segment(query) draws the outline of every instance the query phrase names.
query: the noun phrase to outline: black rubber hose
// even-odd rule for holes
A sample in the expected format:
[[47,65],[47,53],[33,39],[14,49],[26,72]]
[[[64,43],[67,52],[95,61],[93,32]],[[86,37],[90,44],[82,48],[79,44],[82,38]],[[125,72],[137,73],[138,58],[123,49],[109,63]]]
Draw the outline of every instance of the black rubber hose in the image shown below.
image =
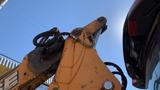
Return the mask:
[[[59,40],[63,40],[63,37],[61,36],[66,35],[70,35],[70,33],[66,32],[58,33],[60,32],[55,29],[53,30],[52,28],[52,30],[41,33],[34,37],[33,42],[34,45],[38,47],[42,47],[49,46],[53,44],[57,41]],[[39,42],[37,41],[41,38],[42,38]],[[50,40],[49,37],[52,37]]]
[[[34,37],[33,42],[34,45],[38,47],[41,47],[48,46],[55,42],[56,38],[53,37],[52,39],[47,41],[47,39],[51,36],[55,36],[56,33],[52,31],[48,31],[41,33]],[[41,38],[42,38],[39,42],[37,41]]]
[[113,74],[117,74],[121,76],[122,82],[122,90],[126,90],[127,84],[127,79],[124,74],[120,67],[117,65],[113,63],[109,62],[104,62],[105,65],[114,66],[118,71],[119,72],[115,71],[117,72],[112,72]]

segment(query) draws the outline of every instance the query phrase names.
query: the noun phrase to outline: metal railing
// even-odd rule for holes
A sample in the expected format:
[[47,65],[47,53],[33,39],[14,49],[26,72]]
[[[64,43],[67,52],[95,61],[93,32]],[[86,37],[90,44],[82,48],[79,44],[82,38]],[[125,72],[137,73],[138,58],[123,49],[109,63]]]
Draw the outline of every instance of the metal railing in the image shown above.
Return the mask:
[[19,65],[21,63],[19,62],[14,60],[2,54],[0,54],[0,65],[1,65],[9,69],[13,69]]

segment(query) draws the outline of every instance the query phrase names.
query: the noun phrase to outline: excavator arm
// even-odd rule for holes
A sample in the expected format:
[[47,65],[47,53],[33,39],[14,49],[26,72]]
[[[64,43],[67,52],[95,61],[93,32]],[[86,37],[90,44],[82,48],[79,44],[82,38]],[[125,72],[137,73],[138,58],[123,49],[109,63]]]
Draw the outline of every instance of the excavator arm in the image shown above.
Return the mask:
[[[49,90],[121,90],[121,84],[109,70],[106,66],[102,61],[98,55],[94,47],[95,47],[96,41],[99,35],[103,33],[105,30],[107,26],[106,25],[107,20],[103,17],[101,17],[86,26],[82,28],[78,28],[72,31],[71,33],[71,37],[68,37],[65,41],[64,47],[61,60],[54,78],[52,83],[49,87]],[[109,84],[109,88],[108,86]]]
[[[36,36],[33,41],[35,45],[37,45],[35,49],[30,52],[30,53],[25,56],[21,64],[16,68],[8,72],[2,76],[0,78],[0,90],[35,90],[38,86],[42,84],[55,73],[58,66],[60,60],[63,47],[64,40],[61,38],[56,41],[54,41],[54,44],[50,45],[48,45],[42,46],[42,43],[44,43],[44,39],[42,40],[40,40],[41,45],[38,46],[36,41],[35,43],[35,41],[40,36]],[[52,30],[42,33],[42,35],[47,35],[51,33],[53,34],[51,35],[58,33],[57,31],[56,33],[56,28],[53,28]]]
[[[0,78],[0,90],[33,90],[40,85],[49,78],[55,74],[54,78],[52,82],[49,86],[48,90],[124,90],[124,86],[120,84],[120,83],[113,74],[106,66],[102,61],[98,55],[95,48],[96,43],[99,36],[101,34],[105,31],[107,27],[106,24],[107,20],[103,17],[100,17],[89,24],[82,28],[78,28],[74,29],[71,33],[63,32],[65,33],[60,33],[58,29],[54,28],[49,31],[40,34],[36,36],[33,40],[34,45],[36,45],[36,48],[26,55],[22,63],[18,67],[13,70],[10,71],[1,77]],[[65,40],[63,37],[63,35],[68,35],[68,36]]]

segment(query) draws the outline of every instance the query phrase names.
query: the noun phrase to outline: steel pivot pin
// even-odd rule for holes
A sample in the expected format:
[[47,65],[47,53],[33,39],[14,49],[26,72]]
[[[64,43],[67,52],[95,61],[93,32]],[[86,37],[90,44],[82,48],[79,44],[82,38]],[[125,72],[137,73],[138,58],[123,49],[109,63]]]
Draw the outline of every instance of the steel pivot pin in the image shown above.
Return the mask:
[[113,85],[111,81],[105,81],[104,84],[104,89],[107,90],[113,90]]

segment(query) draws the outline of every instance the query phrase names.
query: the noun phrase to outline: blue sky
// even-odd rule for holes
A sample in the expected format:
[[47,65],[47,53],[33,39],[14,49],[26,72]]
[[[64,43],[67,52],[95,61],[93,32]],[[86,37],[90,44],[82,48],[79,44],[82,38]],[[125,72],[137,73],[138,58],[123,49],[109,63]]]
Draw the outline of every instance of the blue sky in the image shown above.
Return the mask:
[[53,27],[59,27],[60,31],[70,31],[77,27],[82,27],[84,26],[93,20],[101,16],[105,16],[107,18],[108,22],[108,28],[106,32],[102,35],[100,37],[96,48],[98,53],[102,60],[106,61],[110,61],[115,63],[119,65],[123,70],[128,78],[128,85],[127,90],[140,90],[135,88],[131,85],[131,81],[127,74],[124,64],[122,46],[122,34],[123,24],[128,11],[132,4],[134,0],[9,0],[5,7],[0,10],[0,37],[1,41],[0,48],[0,53],[4,54],[16,60],[21,61],[25,55],[29,52],[34,49],[32,42],[33,37],[37,35],[37,34],[41,32],[46,31]]

